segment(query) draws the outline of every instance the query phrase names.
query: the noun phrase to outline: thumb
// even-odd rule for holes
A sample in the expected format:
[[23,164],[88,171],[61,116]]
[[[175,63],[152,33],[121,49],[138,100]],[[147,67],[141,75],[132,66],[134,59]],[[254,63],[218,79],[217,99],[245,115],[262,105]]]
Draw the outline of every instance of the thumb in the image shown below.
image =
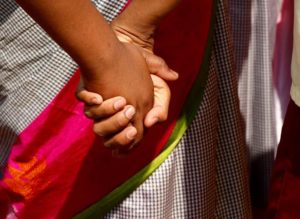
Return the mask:
[[149,128],[150,127],[154,125],[155,123],[164,121],[167,119],[168,115],[169,104],[171,95],[170,90],[166,82],[159,77],[151,74],[152,82],[153,80],[154,90],[154,103],[153,107],[147,114],[144,120],[144,125]]

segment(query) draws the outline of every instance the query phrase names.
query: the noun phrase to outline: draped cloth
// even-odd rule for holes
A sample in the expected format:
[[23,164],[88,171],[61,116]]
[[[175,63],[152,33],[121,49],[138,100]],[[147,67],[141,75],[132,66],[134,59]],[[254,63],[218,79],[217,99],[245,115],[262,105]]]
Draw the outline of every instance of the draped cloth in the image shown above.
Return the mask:
[[300,73],[299,69],[299,52],[300,48],[299,45],[300,13],[300,4],[296,0],[294,3],[290,1],[286,1],[286,5],[289,5],[287,12],[294,17],[294,22],[290,21],[290,26],[293,26],[293,31],[289,31],[293,34],[293,49],[291,66],[292,76],[291,97],[285,118],[280,142],[277,153],[276,159],[273,168],[270,189],[268,212],[268,218],[298,218],[300,214],[298,205],[299,201],[299,159],[300,155],[299,150],[300,142],[299,138],[300,120],[299,93],[299,78]]
[[[68,218],[74,216],[80,218],[251,218],[248,185],[248,177],[245,141],[238,101],[236,72],[234,67],[233,46],[227,1],[199,1],[190,0],[183,3],[162,24],[156,39],[156,51],[176,70],[181,73],[179,81],[171,85],[173,95],[169,120],[148,133],[135,151],[124,159],[114,158],[102,145],[101,140],[92,133],[91,122],[82,115],[82,104],[75,99],[74,94],[78,80],[77,65],[12,1],[6,1],[3,7],[4,14],[1,18],[1,51],[4,55],[1,59],[1,85],[0,95],[1,101],[0,140],[2,176],[0,184],[0,202],[3,209],[2,214],[20,218]],[[126,3],[125,1],[96,1],[95,4],[109,21],[120,12]]]
[[231,27],[229,15],[228,1],[219,1],[217,9],[217,17],[214,38],[207,85],[205,89],[203,100],[192,123],[174,151],[162,165],[139,187],[127,198],[107,214],[105,218],[251,218],[251,212],[248,187],[248,174],[244,133],[239,108],[237,90],[237,80],[233,55],[234,54]]
[[236,64],[238,79],[240,106],[244,121],[246,132],[246,140],[249,156],[250,175],[252,203],[253,206],[259,208],[266,208],[272,167],[280,135],[283,120],[289,99],[289,94],[291,82],[290,75],[290,68],[292,41],[292,27],[291,22],[293,18],[290,11],[292,0],[277,0],[273,1],[263,0],[253,0],[249,1],[237,0],[230,0],[230,12],[233,34]]

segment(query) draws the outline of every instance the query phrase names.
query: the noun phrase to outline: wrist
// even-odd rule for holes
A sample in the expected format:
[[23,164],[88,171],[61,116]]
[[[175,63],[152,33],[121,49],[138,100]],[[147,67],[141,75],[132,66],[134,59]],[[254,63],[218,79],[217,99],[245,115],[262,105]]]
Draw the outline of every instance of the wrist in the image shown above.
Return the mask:
[[114,66],[115,61],[117,60],[121,50],[122,50],[123,45],[115,36],[105,44],[101,42],[94,46],[86,56],[78,62],[81,69],[82,75],[84,81],[102,81],[102,80],[110,72],[109,69],[113,66]]
[[115,33],[117,37],[121,42],[125,42],[134,44],[150,51],[154,50],[153,49],[154,39],[154,35],[157,28],[157,24],[153,24],[148,22],[143,22],[144,19],[139,19],[138,21],[134,19],[127,19],[129,18],[125,16],[123,17],[121,16],[117,18],[111,23],[111,26]]

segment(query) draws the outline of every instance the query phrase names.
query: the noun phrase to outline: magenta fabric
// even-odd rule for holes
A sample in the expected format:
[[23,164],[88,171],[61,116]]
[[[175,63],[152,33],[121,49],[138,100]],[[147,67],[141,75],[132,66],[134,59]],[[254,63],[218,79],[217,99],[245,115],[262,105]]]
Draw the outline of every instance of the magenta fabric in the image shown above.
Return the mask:
[[[14,210],[19,218],[69,218],[94,203],[100,200],[151,162],[162,150],[172,132],[186,98],[199,72],[207,44],[211,23],[213,1],[209,0],[204,1],[186,0],[163,22],[156,38],[156,51],[164,58],[170,66],[180,73],[180,79],[171,85],[172,93],[174,97],[171,102],[168,121],[149,130],[137,149],[122,159],[113,157],[110,150],[105,148],[100,139],[95,136],[92,131],[92,122],[83,116],[83,105],[77,101],[74,94],[79,80],[79,71],[75,74],[64,88],[41,114],[20,135],[12,150],[4,177],[0,182],[0,201],[5,207],[10,205]],[[6,216],[5,208],[0,215]]]

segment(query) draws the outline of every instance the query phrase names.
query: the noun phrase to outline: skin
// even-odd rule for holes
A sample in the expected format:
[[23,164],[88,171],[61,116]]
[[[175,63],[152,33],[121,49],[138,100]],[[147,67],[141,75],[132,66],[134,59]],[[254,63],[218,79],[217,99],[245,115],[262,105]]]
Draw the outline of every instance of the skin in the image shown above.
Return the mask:
[[[75,5],[72,0],[61,0],[57,2],[50,0],[17,0],[20,5],[80,66],[85,89],[92,92],[99,93],[104,100],[118,96],[124,97],[129,106],[114,108],[116,117],[121,119],[122,115],[127,115],[126,120],[115,122],[106,118],[107,114],[100,115],[102,123],[95,124],[94,131],[104,137],[106,146],[114,148],[130,148],[142,138],[144,130],[143,121],[149,127],[159,120],[165,120],[168,112],[158,115],[159,109],[168,107],[161,107],[162,102],[169,102],[169,92],[166,85],[160,78],[154,75],[150,76],[151,72],[166,79],[170,78],[174,80],[178,76],[169,69],[162,59],[152,54],[153,36],[154,31],[160,19],[172,9],[177,4],[178,0],[154,1],[138,0],[132,2],[128,8],[112,25],[115,33],[89,0],[77,0]],[[126,137],[116,131],[122,132],[122,127]],[[123,113],[116,111],[122,109]],[[150,116],[146,116],[148,112]]]
[[[145,58],[150,71],[154,86],[154,103],[153,107],[147,115],[144,121],[144,125],[147,127],[151,127],[157,122],[161,122],[167,119],[170,96],[170,92],[168,86],[162,79],[169,80],[175,80],[178,78],[178,74],[170,69],[169,68],[163,59],[153,54],[153,46],[154,42],[153,37],[155,31],[161,19],[178,4],[179,0],[171,0],[161,1],[153,0],[149,5],[149,1],[137,0],[132,2],[128,8],[118,17],[112,22],[112,26],[116,34],[120,41],[127,42],[138,46],[144,50],[143,55]],[[119,97],[103,104],[91,106],[93,104],[92,100],[97,94],[90,93],[82,90],[78,95],[81,100],[86,103],[86,112],[88,112],[90,118],[96,119],[94,129],[96,133],[100,133],[105,139],[105,143],[109,145],[111,143],[123,146],[130,144],[130,142],[126,136],[128,136],[128,126],[130,126],[130,118],[126,116],[126,112],[131,106],[129,105],[125,107],[125,100],[120,100],[123,104],[117,111],[114,107],[114,101],[118,101],[122,97]],[[147,8],[147,10],[142,9]]]
[[[87,90],[80,90],[77,95],[79,99],[85,103],[85,112],[88,117],[95,120],[94,127],[94,132],[104,138],[105,147],[111,147],[111,144],[118,145],[118,150],[125,152],[132,147],[132,139],[135,139],[131,135],[131,129],[134,133],[134,128],[131,124],[131,120],[135,114],[128,114],[128,111],[135,112],[135,108],[131,105],[126,105],[126,99],[122,97],[115,97],[102,102],[102,97],[98,94],[86,91]],[[158,122],[162,122],[166,120],[168,115],[168,110],[170,98],[170,91],[167,84],[159,77],[155,75],[151,75],[155,87],[154,92],[155,93],[154,104],[152,108],[148,113],[144,121],[145,126],[149,128]]]
[[136,135],[132,129],[131,135],[134,136],[135,142],[139,141],[143,135],[143,120],[153,105],[153,84],[147,64],[143,55],[143,50],[135,45],[119,41],[111,28],[89,0],[76,0],[76,4],[71,0],[62,0],[58,1],[46,0],[17,0],[21,7],[38,23],[79,65],[81,69],[84,86],[87,90],[99,93],[105,99],[111,98],[117,96],[122,96],[126,98],[127,102],[135,107],[135,115],[131,122],[136,130]]

